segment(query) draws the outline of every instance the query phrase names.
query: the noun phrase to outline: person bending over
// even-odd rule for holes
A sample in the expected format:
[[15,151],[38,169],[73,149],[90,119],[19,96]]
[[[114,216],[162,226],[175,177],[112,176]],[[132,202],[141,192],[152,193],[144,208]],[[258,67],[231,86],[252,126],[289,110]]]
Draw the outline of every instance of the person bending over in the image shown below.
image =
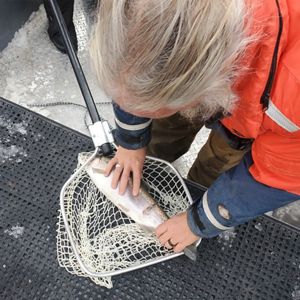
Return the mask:
[[114,169],[112,186],[124,194],[129,177],[133,177],[133,195],[138,193],[146,153],[172,161],[187,151],[196,134],[204,124],[212,129],[208,141],[200,151],[187,177],[209,188],[207,192],[186,211],[171,218],[157,228],[156,233],[161,243],[177,252],[181,251],[200,237],[209,238],[263,214],[299,199],[300,189],[300,2],[292,0],[244,0],[192,0],[188,1],[176,0],[101,0],[98,19],[90,44],[91,57],[100,83],[107,94],[112,97],[116,123],[115,140],[119,144],[116,154],[107,167],[106,175]]

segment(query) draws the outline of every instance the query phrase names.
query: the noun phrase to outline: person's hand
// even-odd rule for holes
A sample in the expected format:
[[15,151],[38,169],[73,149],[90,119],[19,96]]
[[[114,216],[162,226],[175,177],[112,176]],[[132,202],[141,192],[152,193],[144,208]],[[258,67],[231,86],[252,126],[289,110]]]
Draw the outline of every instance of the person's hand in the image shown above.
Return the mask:
[[184,248],[192,244],[200,238],[193,233],[190,229],[187,222],[187,212],[184,212],[172,217],[157,227],[155,233],[162,245],[169,249],[173,248],[174,252],[178,253],[184,250]]
[[130,150],[119,146],[117,150],[116,155],[111,159],[106,168],[105,172],[105,176],[108,176],[113,170],[113,174],[111,186],[115,189],[119,185],[119,192],[122,196],[125,192],[132,173],[132,195],[137,196],[139,192],[141,177],[142,179],[142,170],[146,154],[146,147],[140,149],[134,150]]

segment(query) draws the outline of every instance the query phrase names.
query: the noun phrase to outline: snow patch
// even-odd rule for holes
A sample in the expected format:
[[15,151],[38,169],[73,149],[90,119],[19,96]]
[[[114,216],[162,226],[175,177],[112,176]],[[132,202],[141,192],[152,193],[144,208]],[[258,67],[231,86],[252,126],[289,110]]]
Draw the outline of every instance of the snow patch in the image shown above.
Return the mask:
[[24,231],[25,228],[18,225],[14,226],[12,226],[11,229],[8,229],[4,230],[4,233],[8,234],[9,236],[13,236],[14,238],[18,238],[23,235]]
[[7,162],[7,161],[11,162],[15,160],[18,164],[19,163],[22,161],[20,157],[16,157],[19,156],[27,157],[28,156],[26,152],[22,147],[18,147],[15,145],[8,146],[4,146],[0,144],[0,165],[1,163],[3,164]]
[[27,86],[22,84],[23,83],[18,82],[18,77],[13,70],[9,76],[6,79],[6,86],[4,92],[4,98],[13,99],[14,99],[16,103],[20,104],[24,96],[27,92]]
[[15,135],[13,134],[19,133],[23,135],[26,135],[27,133],[27,129],[26,129],[28,125],[25,121],[23,121],[19,123],[15,123],[11,120],[4,117],[0,116],[0,126],[6,128],[9,132],[10,135]]
[[299,224],[300,222],[300,200],[294,202],[279,209],[274,212],[273,216],[277,218],[286,222],[290,223],[292,223],[288,221],[294,221],[293,223]]
[[294,288],[294,289],[292,293],[292,299],[295,300],[300,300],[300,286],[296,285]]
[[225,247],[227,247],[231,248],[232,246],[232,244],[237,234],[236,232],[232,231],[223,231],[218,237],[218,243],[223,244],[223,247],[221,249],[223,252],[225,249]]
[[206,142],[208,138],[210,131],[211,130],[204,127],[198,132],[188,152],[183,155],[172,163],[172,164],[180,173],[182,177],[187,177],[188,172],[193,163],[197,157],[199,151]]
[[43,107],[30,107],[31,110],[46,117],[47,117],[51,116],[51,112]]
[[263,227],[261,223],[257,223],[256,225],[255,223],[255,227],[254,225],[255,229],[256,229],[261,232],[262,230],[263,232]]

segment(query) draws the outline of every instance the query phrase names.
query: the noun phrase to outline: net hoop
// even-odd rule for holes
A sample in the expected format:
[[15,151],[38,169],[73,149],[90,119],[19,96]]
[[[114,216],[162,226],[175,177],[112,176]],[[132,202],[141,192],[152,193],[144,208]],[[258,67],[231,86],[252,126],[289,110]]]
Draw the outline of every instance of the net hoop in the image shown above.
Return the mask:
[[[102,278],[114,276],[118,275],[139,269],[180,256],[184,253],[176,253],[166,250],[161,256],[152,258],[142,262],[134,263],[128,266],[120,268],[116,270],[103,271],[99,272],[92,269],[89,263],[86,263],[84,258],[85,254],[81,249],[78,243],[78,237],[76,237],[76,231],[71,229],[72,220],[70,220],[72,215],[66,203],[68,194],[67,190],[81,173],[84,172],[85,167],[99,154],[98,149],[95,150],[82,165],[80,165],[70,178],[66,182],[63,187],[60,194],[60,213],[58,227],[58,247],[57,249],[59,264],[64,267],[71,273],[81,276],[87,276],[93,279]],[[147,156],[146,161],[151,165],[162,165],[172,173],[172,178],[176,178],[176,185],[180,186],[180,189],[184,195],[187,207],[193,202],[187,187],[184,181],[177,170],[168,162],[153,157]],[[72,259],[72,264],[68,262],[67,259],[71,251],[76,260]],[[98,283],[111,288],[110,284],[104,284]],[[66,243],[72,247],[67,248]],[[73,267],[78,263],[78,267]],[[199,245],[200,239],[197,245]]]

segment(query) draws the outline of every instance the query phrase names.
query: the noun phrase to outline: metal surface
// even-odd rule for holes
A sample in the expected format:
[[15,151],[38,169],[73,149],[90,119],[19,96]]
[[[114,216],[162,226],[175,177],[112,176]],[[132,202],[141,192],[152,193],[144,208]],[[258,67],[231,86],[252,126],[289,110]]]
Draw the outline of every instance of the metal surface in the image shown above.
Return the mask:
[[[203,240],[199,246],[197,263],[193,263],[184,256],[136,271],[114,277],[114,288],[110,290],[97,286],[88,279],[71,275],[58,265],[56,257],[56,233],[57,211],[59,207],[59,195],[61,187],[77,164],[77,155],[80,151],[93,150],[92,141],[87,137],[13,104],[0,99],[0,134],[1,139],[0,166],[0,299],[45,299],[49,300],[66,299],[78,300],[85,299],[199,299],[270,299],[274,300],[298,299],[300,292],[300,237],[299,232],[270,219],[264,217],[240,227],[233,233],[209,240]],[[203,191],[195,186],[189,185],[194,199],[201,196]]]

